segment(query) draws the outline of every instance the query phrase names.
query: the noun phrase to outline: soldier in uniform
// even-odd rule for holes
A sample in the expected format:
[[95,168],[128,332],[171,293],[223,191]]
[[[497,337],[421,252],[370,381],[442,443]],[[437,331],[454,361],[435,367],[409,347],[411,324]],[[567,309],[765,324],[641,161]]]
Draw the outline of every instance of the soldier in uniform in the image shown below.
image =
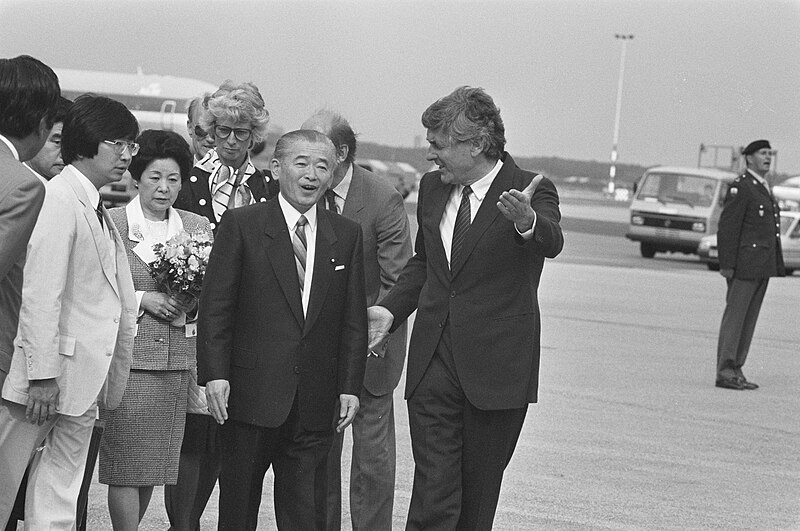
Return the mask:
[[757,319],[770,277],[785,276],[780,237],[780,217],[778,205],[771,193],[765,177],[770,168],[772,153],[768,140],[756,140],[748,145],[742,152],[746,159],[746,171],[732,183],[727,194],[718,229],[718,242],[720,271],[727,281],[726,307],[722,319],[718,343],[716,387],[738,390],[756,390],[759,386],[747,380],[742,371],[749,349]]

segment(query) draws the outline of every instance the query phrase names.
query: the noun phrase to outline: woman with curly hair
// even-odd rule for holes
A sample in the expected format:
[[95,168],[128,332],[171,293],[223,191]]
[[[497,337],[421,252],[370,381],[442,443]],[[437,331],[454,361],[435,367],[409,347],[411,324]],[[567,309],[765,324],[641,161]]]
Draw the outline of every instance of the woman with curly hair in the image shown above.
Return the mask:
[[199,126],[215,138],[215,148],[209,151],[192,169],[190,175],[179,196],[176,206],[205,216],[215,231],[224,211],[228,209],[268,200],[278,194],[278,184],[269,173],[257,169],[250,160],[249,151],[255,144],[266,138],[269,121],[269,114],[257,87],[251,83],[236,84],[227,80],[217,91],[204,99]]

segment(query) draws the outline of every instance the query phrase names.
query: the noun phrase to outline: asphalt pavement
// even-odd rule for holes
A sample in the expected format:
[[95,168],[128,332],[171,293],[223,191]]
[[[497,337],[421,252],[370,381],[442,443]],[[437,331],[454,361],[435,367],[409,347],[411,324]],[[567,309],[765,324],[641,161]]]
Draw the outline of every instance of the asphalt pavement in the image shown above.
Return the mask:
[[[547,261],[541,283],[542,353],[539,403],[531,406],[515,455],[507,470],[495,523],[496,530],[688,530],[693,529],[746,530],[800,530],[800,389],[796,375],[800,374],[800,328],[797,323],[800,277],[771,280],[744,373],[762,387],[755,391],[734,391],[714,388],[717,331],[725,299],[725,281],[692,258],[670,257],[642,260],[635,246],[605,229],[625,223],[628,210],[615,204],[567,200],[563,206],[567,247],[561,257]],[[414,475],[402,381],[395,395],[398,438],[398,463],[393,529],[403,529]],[[94,482],[90,496],[89,529],[110,529],[106,503],[106,487]],[[163,506],[163,489],[157,488],[140,530],[163,530],[168,526]],[[271,474],[265,481],[259,529],[273,529]],[[202,522],[202,529],[216,528],[217,495],[215,491]],[[343,528],[349,530],[349,509],[345,498]],[[349,450],[345,451],[343,477],[348,477]],[[570,223],[583,223],[569,230]]]

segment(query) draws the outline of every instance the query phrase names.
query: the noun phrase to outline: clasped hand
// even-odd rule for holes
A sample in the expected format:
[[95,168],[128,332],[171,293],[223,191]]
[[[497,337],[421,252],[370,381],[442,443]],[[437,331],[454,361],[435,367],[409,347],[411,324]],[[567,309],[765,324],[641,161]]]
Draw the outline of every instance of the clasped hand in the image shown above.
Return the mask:
[[184,301],[161,292],[150,291],[144,293],[141,304],[143,309],[159,319],[165,319],[171,321],[180,316],[181,312],[189,312],[193,310],[196,305],[196,300],[192,298]]

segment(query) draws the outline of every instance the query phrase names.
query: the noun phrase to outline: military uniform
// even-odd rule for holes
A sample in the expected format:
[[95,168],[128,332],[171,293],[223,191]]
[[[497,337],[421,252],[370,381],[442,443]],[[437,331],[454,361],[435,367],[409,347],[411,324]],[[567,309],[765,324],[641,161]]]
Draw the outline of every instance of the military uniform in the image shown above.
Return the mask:
[[727,279],[728,286],[725,309],[720,329],[717,357],[717,382],[740,378],[744,380],[742,369],[748,353],[754,330],[769,278],[784,275],[784,268],[780,236],[780,213],[778,205],[767,187],[754,173],[747,171],[733,182],[728,191],[718,227],[718,243],[720,271],[733,270],[733,276]]

